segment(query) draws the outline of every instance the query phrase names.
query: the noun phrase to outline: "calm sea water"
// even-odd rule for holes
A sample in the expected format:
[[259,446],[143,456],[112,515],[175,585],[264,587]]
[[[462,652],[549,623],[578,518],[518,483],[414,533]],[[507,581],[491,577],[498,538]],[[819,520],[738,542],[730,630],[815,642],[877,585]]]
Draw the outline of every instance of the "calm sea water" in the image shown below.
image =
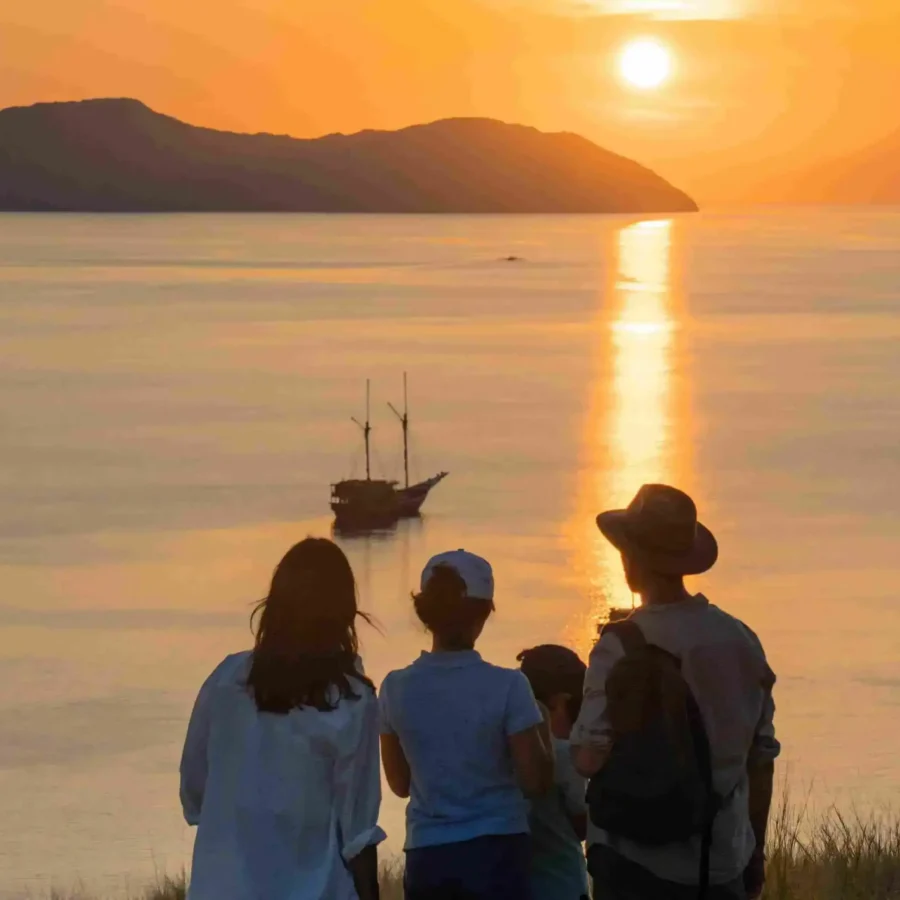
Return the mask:
[[[179,818],[176,769],[187,715],[198,684],[222,655],[248,645],[247,615],[284,550],[307,534],[330,534],[328,484],[362,469],[360,441],[349,416],[364,413],[364,379],[372,377],[376,474],[400,472],[400,431],[385,403],[400,401],[402,372],[409,371],[414,475],[452,472],[426,503],[425,517],[388,534],[341,540],[357,571],[363,604],[382,625],[363,634],[366,665],[376,680],[427,645],[411,614],[409,594],[429,553],[462,545],[490,557],[497,571],[498,611],[483,640],[484,655],[505,665],[532,642],[563,640],[586,652],[607,605],[630,604],[615,559],[592,526],[599,509],[625,502],[643,481],[664,479],[691,489],[722,547],[721,562],[701,584],[713,600],[746,619],[762,636],[779,677],[778,722],[791,779],[802,793],[872,808],[900,792],[900,566],[900,212],[809,211],[714,214],[655,221],[586,217],[538,217],[0,216],[0,801],[0,895],[82,884],[112,891],[139,886],[155,870],[178,870],[189,858],[191,835]],[[383,816],[395,850],[402,840],[401,805],[388,799]]]

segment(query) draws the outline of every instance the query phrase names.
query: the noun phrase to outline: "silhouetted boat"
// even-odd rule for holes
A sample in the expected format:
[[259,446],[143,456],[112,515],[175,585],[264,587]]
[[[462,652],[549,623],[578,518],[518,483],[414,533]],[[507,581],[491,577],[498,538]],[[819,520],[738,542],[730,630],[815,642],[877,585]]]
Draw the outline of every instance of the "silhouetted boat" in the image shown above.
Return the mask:
[[610,624],[625,620],[629,618],[634,610],[631,609],[615,607],[609,609],[608,616],[608,621]]
[[634,612],[636,608],[635,596],[632,593],[632,603],[631,608],[614,606],[608,608],[607,621],[599,626],[599,631],[602,631],[603,625],[608,624],[613,624],[628,619]]
[[371,479],[370,450],[370,386],[367,380],[367,409],[365,425],[353,419],[363,432],[365,444],[366,466],[366,478],[345,480],[332,485],[331,492],[331,507],[335,515],[337,526],[342,529],[355,531],[386,527],[400,519],[418,516],[430,491],[447,476],[448,472],[441,472],[424,481],[410,485],[409,478],[408,428],[409,424],[406,378],[404,373],[404,410],[402,415],[392,404],[388,404],[401,423],[403,434],[404,458],[404,486],[400,487],[397,481]]

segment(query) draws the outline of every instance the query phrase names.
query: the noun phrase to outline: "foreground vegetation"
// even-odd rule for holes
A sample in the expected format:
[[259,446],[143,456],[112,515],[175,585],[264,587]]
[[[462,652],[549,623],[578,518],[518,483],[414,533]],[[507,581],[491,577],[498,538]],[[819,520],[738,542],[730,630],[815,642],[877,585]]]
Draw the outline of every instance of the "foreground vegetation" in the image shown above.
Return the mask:
[[[764,900],[900,900],[900,816],[868,817],[846,816],[836,809],[815,820],[785,800],[773,817],[770,832],[768,879]],[[130,900],[185,900],[185,878],[166,878]],[[402,860],[385,863],[382,870],[382,900],[402,900]],[[53,894],[53,900],[90,900],[86,896],[75,894]]]
[[826,816],[811,821],[804,811],[798,811],[785,799],[775,814],[770,826],[766,890],[763,895],[764,900],[900,900],[900,817],[896,814],[864,818],[858,815],[848,816],[833,808]]

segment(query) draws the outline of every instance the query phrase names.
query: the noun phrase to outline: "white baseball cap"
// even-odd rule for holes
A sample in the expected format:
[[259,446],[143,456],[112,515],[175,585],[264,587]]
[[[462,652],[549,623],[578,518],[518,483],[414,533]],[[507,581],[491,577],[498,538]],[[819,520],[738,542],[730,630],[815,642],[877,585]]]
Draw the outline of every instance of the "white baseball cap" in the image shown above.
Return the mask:
[[474,599],[494,600],[494,580],[491,565],[484,559],[463,549],[438,554],[431,558],[423,570],[421,578],[421,587],[423,591],[437,566],[445,566],[454,570],[465,583],[467,596]]

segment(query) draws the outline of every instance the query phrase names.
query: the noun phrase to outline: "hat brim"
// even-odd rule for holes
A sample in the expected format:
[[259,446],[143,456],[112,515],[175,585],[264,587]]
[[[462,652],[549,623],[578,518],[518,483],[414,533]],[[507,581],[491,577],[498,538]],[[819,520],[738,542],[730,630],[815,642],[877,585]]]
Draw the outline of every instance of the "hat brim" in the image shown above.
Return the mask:
[[690,549],[682,553],[670,553],[648,548],[634,539],[629,528],[629,515],[627,510],[612,510],[599,514],[596,520],[599,530],[611,544],[640,564],[659,574],[678,576],[699,575],[711,569],[716,563],[718,556],[718,547],[716,539],[710,530],[698,522],[694,543]]

